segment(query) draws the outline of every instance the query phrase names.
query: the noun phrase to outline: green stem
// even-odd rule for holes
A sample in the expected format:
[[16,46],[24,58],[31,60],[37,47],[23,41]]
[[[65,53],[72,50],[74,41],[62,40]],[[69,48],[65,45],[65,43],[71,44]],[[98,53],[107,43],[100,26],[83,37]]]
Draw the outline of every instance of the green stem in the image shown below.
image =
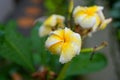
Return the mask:
[[72,14],[68,13],[67,20],[67,26],[72,29],[71,24],[71,15]]
[[90,52],[94,52],[99,50],[102,49],[107,46],[107,42],[102,42],[99,46],[92,48],[87,48],[81,49],[80,53],[81,51],[81,53]]
[[5,39],[6,44],[12,48],[18,55],[20,55],[21,58],[25,61],[26,65],[28,65],[30,68],[33,73],[35,71],[33,67],[34,66],[31,66],[24,56],[22,54],[20,50],[11,42],[6,38]]
[[74,4],[73,0],[70,0],[69,2],[68,11],[67,22],[67,26],[72,29],[72,12]]
[[70,64],[70,62],[69,62],[65,64],[64,65],[58,76],[56,80],[64,80],[65,76],[65,74]]
[[94,48],[84,48],[83,50],[82,48],[80,52],[82,53],[89,52],[93,52],[94,50]]

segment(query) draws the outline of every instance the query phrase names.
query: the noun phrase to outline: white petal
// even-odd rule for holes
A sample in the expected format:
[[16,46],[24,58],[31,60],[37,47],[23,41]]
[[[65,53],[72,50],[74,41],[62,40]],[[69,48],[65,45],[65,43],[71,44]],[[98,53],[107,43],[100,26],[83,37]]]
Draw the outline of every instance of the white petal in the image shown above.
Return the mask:
[[62,42],[58,42],[52,45],[48,48],[51,53],[52,51],[52,54],[60,54],[61,53],[62,45],[65,43],[61,41]]
[[64,22],[65,21],[65,17],[64,17],[60,15],[56,15],[57,18],[62,20]]
[[72,45],[66,45],[68,46],[64,46],[64,48],[62,50],[59,61],[62,63],[65,63],[71,60],[76,54],[75,53]]
[[92,17],[86,17],[80,22],[80,26],[83,28],[90,28],[94,26],[96,22],[96,17],[94,16]]
[[95,17],[96,15],[96,22],[94,26],[92,28],[92,32],[98,31],[97,30],[101,22],[100,18],[96,13]]
[[81,47],[81,41],[82,43],[81,37],[78,33],[72,32],[70,29],[66,28],[65,29],[65,33],[64,36],[68,39],[64,39],[66,40],[67,43],[67,41],[70,42],[72,42],[70,43],[74,46],[75,50],[74,48],[76,54],[79,54]]
[[106,28],[106,26],[113,20],[110,18],[105,20],[104,20],[100,26],[101,31],[102,30]]
[[64,30],[63,29],[59,29],[50,33],[53,34],[61,38],[62,40],[63,38]]
[[98,6],[98,11],[100,11],[101,9],[101,11],[105,8],[102,6]]
[[47,27],[46,27],[42,25],[39,29],[39,33],[40,37],[46,36],[47,35],[52,31],[51,28]]
[[82,24],[80,24],[82,20],[86,17],[86,14],[80,16],[76,18],[75,19],[75,23],[80,25]]
[[78,11],[84,10],[86,7],[78,6],[74,9],[73,14],[74,17],[75,15]]
[[45,46],[48,48],[55,44],[59,42],[62,42],[64,40],[60,40],[62,39],[58,37],[60,36],[52,35],[49,37],[48,38],[46,41]]
[[63,63],[67,63],[68,62],[74,57],[76,57],[74,56],[78,54],[77,51],[78,51],[75,46],[77,46],[73,43],[74,44],[69,43],[71,44],[67,43],[63,45],[62,51],[60,57],[59,62]]
[[78,10],[79,10],[80,6],[78,6],[74,9],[73,14],[74,16]]
[[52,27],[54,27],[58,24],[57,21],[59,18],[63,23],[65,21],[65,17],[62,17],[64,16],[54,14],[53,16],[52,14],[51,26]]
[[[66,41],[63,45],[60,58],[59,60],[61,63],[65,63],[71,60],[74,56],[79,54],[81,49],[81,38],[79,34],[77,33],[71,32],[70,29],[66,28],[65,31],[65,37],[69,38],[70,39]],[[69,33],[70,33],[70,34],[69,35]],[[70,38],[70,36],[71,36],[71,37]]]
[[105,18],[103,13],[100,9],[100,11],[98,11],[98,14],[102,22],[106,19]]
[[56,17],[57,19],[56,15],[52,15],[51,27],[53,27],[57,24]]
[[72,38],[77,38],[77,40],[74,40],[76,41],[71,43],[74,45],[76,54],[79,55],[81,48],[81,43],[82,45],[81,40],[81,38],[79,34],[78,33],[74,33],[73,35],[74,37]]

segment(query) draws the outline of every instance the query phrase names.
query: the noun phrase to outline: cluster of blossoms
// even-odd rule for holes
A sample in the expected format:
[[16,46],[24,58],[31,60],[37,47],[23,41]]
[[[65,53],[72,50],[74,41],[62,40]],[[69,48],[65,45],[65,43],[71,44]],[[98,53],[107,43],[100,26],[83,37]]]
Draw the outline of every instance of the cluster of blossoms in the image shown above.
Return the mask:
[[83,37],[91,35],[94,32],[106,28],[107,24],[111,22],[111,19],[105,19],[105,18],[102,11],[103,9],[103,7],[99,6],[86,7],[78,6],[73,11],[72,17],[73,17],[75,25],[73,26],[75,30],[73,31],[71,28],[65,27],[64,21],[65,23],[65,17],[64,17],[60,15],[55,15],[55,14],[51,16],[47,19],[46,20],[42,25],[39,30],[39,35],[42,37],[48,35],[49,35],[48,39],[46,41],[45,45],[48,50],[54,54],[60,54],[60,57],[59,62],[64,63],[69,62],[75,55],[79,55],[81,49],[82,39]]

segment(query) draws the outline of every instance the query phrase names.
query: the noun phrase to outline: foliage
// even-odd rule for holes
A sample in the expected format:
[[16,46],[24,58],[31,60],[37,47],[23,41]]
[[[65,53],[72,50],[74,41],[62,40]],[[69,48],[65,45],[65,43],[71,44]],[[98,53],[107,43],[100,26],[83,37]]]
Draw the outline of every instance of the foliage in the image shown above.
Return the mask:
[[90,58],[90,54],[88,53],[80,53],[80,55],[75,57],[71,62],[70,66],[67,71],[66,75],[69,76],[73,75],[77,75],[81,74],[82,75],[90,73],[96,71],[100,70],[104,67],[106,66],[107,62],[106,58],[105,57],[105,56],[100,53],[96,53],[93,59],[91,61]]
[[115,0],[114,3],[115,4],[112,4],[111,16],[114,18],[113,24],[112,24],[116,29],[117,31],[116,32],[118,40],[120,40],[120,14],[119,16],[120,10],[120,0]]
[[[57,14],[66,15],[67,11],[68,1],[66,0],[45,0],[44,4],[45,4],[46,9],[48,10],[47,13],[48,14]],[[61,5],[62,5],[62,6],[61,7]]]
[[30,44],[28,39],[24,37],[19,33],[16,34],[16,30],[15,26],[16,28],[16,23],[12,21],[11,21],[6,25],[5,30],[5,40],[4,40],[5,42],[1,48],[0,53],[1,56],[9,60],[16,62],[16,63],[22,65],[20,66],[24,66],[26,69],[30,69],[32,71],[34,70],[32,62],[32,58],[31,58],[32,56],[30,54],[31,51],[30,50],[31,47],[27,45],[31,45]]
[[4,25],[0,24],[0,45],[2,45],[4,38],[4,30],[3,32],[4,28]]

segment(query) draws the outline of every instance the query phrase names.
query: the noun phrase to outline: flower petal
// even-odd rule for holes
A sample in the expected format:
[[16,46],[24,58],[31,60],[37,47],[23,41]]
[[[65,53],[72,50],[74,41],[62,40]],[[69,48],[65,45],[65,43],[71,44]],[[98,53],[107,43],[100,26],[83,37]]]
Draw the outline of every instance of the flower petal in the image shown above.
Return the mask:
[[64,41],[65,39],[64,43],[62,47],[62,52],[61,53],[60,60],[59,60],[61,63],[65,63],[71,60],[74,56],[79,54],[81,47],[81,38],[79,34],[77,33],[72,32],[70,29],[66,28],[65,27],[64,38],[65,38]]
[[105,29],[108,24],[113,20],[111,18],[109,19],[104,20],[100,26],[101,31],[102,30]]
[[75,44],[76,46],[75,45],[76,49],[78,49],[78,53],[79,53],[81,46],[81,36],[77,33],[71,31],[70,29],[66,28],[65,29],[65,40],[64,38],[65,41],[63,42],[71,42],[71,44]]
[[63,40],[64,30],[63,29],[59,29],[50,33],[53,34],[59,37],[60,38],[62,39],[60,40]]
[[56,15],[51,15],[53,16],[48,17],[46,21],[44,23],[45,26],[51,26],[51,27],[55,26],[57,22],[56,21]]
[[50,52],[51,50],[52,54],[60,54],[61,52],[62,47],[63,43],[63,41],[59,42],[58,42],[52,45],[48,48]]
[[81,49],[81,43],[82,45],[81,40],[82,42],[80,35],[76,33],[75,33],[71,35],[73,37],[70,38],[71,42],[74,46],[76,54],[78,55]]
[[101,20],[102,21],[106,20],[105,19],[103,12],[101,11],[102,10],[98,11],[98,14]]
[[75,23],[80,25],[82,24],[80,24],[83,19],[88,15],[85,14],[80,15],[79,17],[75,18]]
[[50,27],[41,26],[39,29],[39,33],[40,37],[46,36],[47,35],[52,31]]
[[79,14],[85,13],[84,12],[86,8],[86,7],[77,6],[74,10],[73,13],[73,17],[75,18],[79,16]]
[[90,28],[94,26],[96,22],[96,17],[94,16],[86,16],[86,17],[81,20],[82,21],[78,20],[81,22],[79,22],[82,28]]
[[52,33],[50,37],[47,38],[49,39],[47,39],[45,44],[47,48],[48,48],[57,43],[63,41],[60,37],[53,34]]
[[61,29],[51,32],[51,34],[49,38],[47,39],[46,43],[46,47],[53,53],[61,53],[61,48],[63,44],[64,41],[63,36],[64,31],[63,33],[64,30],[63,29]]
[[62,49],[62,51],[60,57],[59,62],[64,63],[65,63],[71,60],[76,54],[76,48],[73,46],[76,46],[70,43],[64,43]]
[[101,11],[105,8],[102,6],[97,6],[97,11],[100,11],[101,9]]
[[96,22],[94,26],[92,28],[92,32],[98,31],[97,30],[101,22],[100,18],[96,13],[95,17],[96,15]]
[[64,42],[66,42],[70,41],[71,36],[73,33],[70,29],[66,27],[64,30],[63,38],[64,36]]
[[65,41],[63,42],[72,42],[73,44],[73,42],[79,45],[81,45],[81,36],[77,33],[71,31],[70,29],[66,28],[65,29],[64,35],[65,39],[64,38]]
[[57,19],[58,24],[59,23],[63,23],[65,21],[65,17],[58,15],[56,15]]

